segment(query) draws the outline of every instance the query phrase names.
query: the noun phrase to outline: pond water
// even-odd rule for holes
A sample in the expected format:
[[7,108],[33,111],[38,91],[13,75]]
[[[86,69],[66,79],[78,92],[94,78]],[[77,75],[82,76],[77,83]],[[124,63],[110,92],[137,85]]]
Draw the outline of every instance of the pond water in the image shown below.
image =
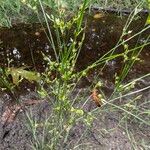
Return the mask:
[[[53,57],[54,55],[52,48],[46,36],[44,31],[48,30],[40,25],[42,24],[18,24],[9,29],[7,28],[0,28],[0,38],[1,42],[0,47],[0,66],[18,67],[22,66],[26,66],[41,72],[44,70],[45,64],[41,52],[42,52]],[[95,10],[90,13],[91,14],[85,17],[86,29],[86,34],[82,49],[77,62],[76,69],[77,71],[84,69],[91,64],[101,57],[115,46],[120,37],[122,33],[123,28],[126,22],[129,15],[125,13],[121,15],[117,15],[116,13],[112,12],[100,12]],[[104,69],[102,74],[101,72],[101,67],[98,67],[90,72],[88,76],[82,84],[85,85],[92,81],[95,74],[100,74],[99,76],[105,79],[112,81],[114,80],[114,74],[119,72],[122,67],[122,63],[123,59],[119,58],[106,63],[106,67]],[[141,63],[135,63],[134,68],[130,71],[130,75],[128,79],[139,77],[150,72],[150,63],[149,58],[150,56],[149,45],[144,47],[144,49],[140,55]],[[134,20],[129,27],[128,31],[132,31],[125,39],[129,38],[136,33],[142,30],[144,27],[147,16],[147,13],[143,13],[138,15]],[[144,43],[149,34],[150,30],[146,30],[141,34],[132,39],[128,42],[129,48],[133,48]],[[120,45],[115,51],[115,53],[121,52],[124,48]]]

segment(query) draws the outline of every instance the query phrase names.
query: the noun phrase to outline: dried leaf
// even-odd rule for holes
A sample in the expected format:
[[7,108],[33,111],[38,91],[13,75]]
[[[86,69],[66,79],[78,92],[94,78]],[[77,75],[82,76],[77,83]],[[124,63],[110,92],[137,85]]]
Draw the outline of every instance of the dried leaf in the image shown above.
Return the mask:
[[98,107],[101,107],[101,103],[102,103],[98,95],[98,90],[94,88],[92,92],[92,96],[91,94],[93,100]]
[[10,123],[14,121],[16,116],[21,108],[21,105],[17,104],[9,107],[7,106],[1,118],[1,123],[4,125],[8,123]]
[[94,19],[99,19],[103,17],[104,17],[104,13],[98,13],[94,15]]

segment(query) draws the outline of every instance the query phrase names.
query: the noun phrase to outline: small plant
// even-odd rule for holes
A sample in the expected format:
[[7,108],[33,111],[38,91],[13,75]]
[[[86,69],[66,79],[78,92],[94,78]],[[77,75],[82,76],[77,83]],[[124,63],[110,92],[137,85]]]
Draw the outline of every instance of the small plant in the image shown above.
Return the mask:
[[[38,139],[36,135],[38,132],[38,125],[41,123],[32,123],[32,116],[28,115],[31,125],[32,125],[30,129],[33,131],[34,139],[33,145],[34,149],[56,149],[59,147],[67,148],[68,147],[67,143],[71,129],[77,124],[82,122],[89,128],[94,118],[93,113],[98,109],[92,110],[92,112],[87,112],[82,108],[89,99],[89,98],[85,99],[84,97],[81,98],[86,100],[80,108],[74,106],[76,99],[71,97],[75,89],[77,84],[82,77],[86,76],[88,71],[98,66],[105,67],[106,62],[121,57],[123,58],[125,64],[119,77],[116,76],[116,88],[110,97],[107,102],[104,93],[99,93],[96,91],[102,87],[98,85],[97,87],[98,83],[94,83],[95,85],[92,93],[92,97],[97,106],[102,107],[109,105],[122,111],[132,116],[141,121],[146,122],[138,116],[134,115],[135,107],[133,107],[131,113],[129,107],[133,106],[132,103],[126,103],[123,107],[113,104],[114,99],[117,100],[121,97],[114,98],[118,93],[120,94],[132,88],[133,84],[122,86],[122,83],[135,61],[137,61],[139,54],[147,43],[143,45],[137,47],[137,46],[133,49],[129,49],[127,42],[134,37],[139,35],[150,27],[145,28],[141,32],[126,39],[124,39],[125,36],[131,33],[128,29],[134,17],[140,11],[137,9],[132,13],[123,30],[123,32],[116,46],[103,56],[94,63],[83,70],[79,72],[75,72],[75,67],[85,36],[84,29],[82,26],[85,9],[86,9],[90,1],[84,0],[84,4],[80,6],[78,13],[66,21],[65,9],[63,9],[62,4],[55,2],[55,7],[50,8],[58,13],[49,15],[46,11],[45,13],[44,4],[41,0],[39,1],[48,30],[48,37],[54,51],[55,59],[53,59],[43,54],[44,59],[47,61],[47,67],[45,71],[42,75],[42,82],[40,82],[40,88],[38,92],[42,97],[49,97],[49,100],[52,106],[52,113],[49,118],[45,122],[43,126],[43,140]],[[114,54],[117,48],[122,45],[124,47],[124,51],[122,53]],[[55,41],[52,35],[52,30],[49,25],[49,21],[52,21],[56,39]],[[72,37],[68,36],[68,31],[72,31]],[[44,88],[45,85],[49,85],[48,89]],[[47,141],[46,139],[47,135],[49,137]],[[76,97],[80,97],[80,95],[76,95]],[[80,140],[76,143],[77,145]]]
[[[37,91],[41,98],[49,100],[51,114],[47,114],[43,120],[36,120],[31,112],[26,114],[28,119],[28,126],[31,131],[33,136],[32,145],[32,149],[39,150],[62,149],[74,149],[78,147],[83,136],[92,126],[94,119],[97,119],[95,114],[103,114],[103,111],[109,112],[118,110],[123,112],[123,117],[119,122],[130,119],[149,125],[150,123],[142,118],[143,114],[150,114],[147,110],[142,112],[139,108],[138,103],[140,101],[141,95],[134,97],[120,105],[115,103],[127,97],[139,92],[141,91],[139,90],[132,92],[132,90],[137,81],[149,76],[149,74],[125,84],[124,81],[128,73],[135,62],[140,61],[138,57],[145,46],[150,44],[148,41],[150,36],[148,36],[144,44],[140,45],[135,44],[135,48],[131,49],[128,43],[132,38],[139,36],[145,31],[149,29],[150,26],[145,26],[145,28],[139,32],[133,35],[131,30],[129,30],[130,25],[134,18],[140,11],[140,3],[131,14],[128,19],[125,25],[119,40],[115,46],[95,62],[79,72],[75,71],[76,64],[84,41],[86,24],[86,22],[84,27],[84,18],[85,10],[90,7],[91,1],[89,0],[85,0],[74,9],[70,5],[75,5],[75,2],[73,3],[65,1],[57,1],[53,0],[45,1],[39,0],[29,1],[23,0],[11,6],[13,10],[16,5],[18,14],[20,10],[20,3],[25,5],[36,13],[39,20],[42,24],[46,24],[48,31],[46,34],[49,41],[52,46],[54,52],[55,58],[43,54],[43,59],[48,63],[44,73],[40,74],[33,71],[27,71],[25,67],[16,68],[10,67],[5,68],[0,68],[0,85],[4,90],[6,89],[13,93],[15,87],[17,87],[22,80],[25,79],[29,81],[36,81],[39,85]],[[110,97],[105,96],[102,90],[102,86],[103,84],[100,79],[95,79],[89,89],[83,92],[83,90],[76,92],[78,89],[76,87],[81,78],[87,76],[87,74],[90,70],[99,66],[103,70],[108,62],[116,59],[121,57],[123,64],[120,73],[115,76],[114,90]],[[85,128],[85,130],[74,144],[68,142],[69,140],[72,129],[78,124],[82,124]],[[91,98],[98,107],[92,110],[85,110],[84,107]],[[4,24],[9,25],[11,24],[10,18],[7,17]],[[122,52],[117,52],[117,50],[121,45],[123,48]],[[150,88],[149,86],[140,90],[143,91]],[[45,23],[41,18],[41,12],[42,12]],[[5,10],[4,3],[1,7]],[[51,13],[45,10],[49,8]],[[68,16],[68,12],[72,12],[74,12]],[[104,5],[107,5],[106,0]]]
[[[90,123],[88,118],[89,118],[88,113],[85,113],[83,109],[74,107],[75,100],[71,100],[71,95],[74,90],[77,80],[82,77],[82,75],[74,71],[76,62],[80,52],[84,38],[85,34],[84,33],[84,29],[82,25],[85,9],[87,8],[89,2],[88,0],[84,0],[83,5],[80,6],[78,13],[66,22],[65,11],[60,12],[61,4],[57,4],[57,3],[53,6],[57,6],[58,11],[60,14],[55,15],[46,13],[44,9],[43,3],[39,0],[40,5],[48,28],[50,37],[49,38],[53,48],[55,55],[55,60],[53,60],[49,57],[43,54],[44,59],[47,61],[47,67],[45,71],[42,75],[42,81],[39,87],[40,87],[38,92],[42,97],[47,96],[45,97],[50,97],[50,102],[52,105],[52,114],[50,118],[45,122],[47,124],[43,127],[47,129],[49,140],[43,142],[46,144],[38,144],[40,140],[34,140],[35,143],[33,144],[35,149],[57,149],[61,145],[65,145],[67,141],[70,131],[75,124],[82,120],[81,118],[85,118],[86,123]],[[49,20],[53,22],[53,26],[55,31],[57,44],[55,44],[54,40],[52,36],[51,28],[49,26]],[[72,27],[74,30],[71,32],[73,33],[72,37],[68,37],[68,31],[72,31]],[[50,85],[47,90],[44,87],[45,84]],[[31,128],[32,132],[34,127],[35,130],[35,125]],[[36,132],[34,129],[34,133]],[[52,78],[50,77],[55,76]]]

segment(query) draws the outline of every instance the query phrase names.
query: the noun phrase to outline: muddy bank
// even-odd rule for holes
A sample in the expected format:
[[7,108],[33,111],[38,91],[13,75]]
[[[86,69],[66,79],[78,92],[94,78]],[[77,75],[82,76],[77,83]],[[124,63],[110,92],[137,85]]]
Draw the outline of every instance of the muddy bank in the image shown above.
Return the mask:
[[[149,141],[150,135],[150,126],[148,126],[141,124],[141,126],[134,122],[134,118],[128,116],[129,121],[128,123],[121,117],[125,117],[119,110],[117,111],[112,110],[111,107],[105,107],[99,109],[95,114],[96,118],[92,125],[87,128],[83,123],[79,123],[74,126],[71,130],[68,138],[67,143],[61,143],[61,146],[58,145],[59,149],[73,149],[75,146],[80,145],[75,149],[79,150],[82,149],[86,149],[88,150],[93,149],[97,150],[101,149],[104,150],[113,149],[128,150],[132,150],[134,143],[136,146],[136,150],[147,147],[148,150],[150,145]],[[23,96],[19,98],[20,103],[29,101],[34,100],[41,101],[38,103],[32,103],[32,105],[26,105],[20,109],[12,122],[6,122],[5,125],[1,119],[0,126],[0,149],[3,150],[32,150],[32,148],[34,141],[33,133],[30,129],[29,121],[27,115],[28,115],[40,125],[50,116],[51,112],[51,107],[50,102],[44,100],[40,100],[36,93],[30,93],[29,95]],[[6,95],[3,97],[1,97],[0,113],[1,117],[6,110],[8,105],[6,102]],[[90,98],[84,108],[85,111],[92,111],[96,106]],[[38,139],[40,140],[43,133],[43,127],[39,126],[37,129],[38,132],[36,134]],[[147,92],[140,93],[144,95],[142,98],[144,101],[148,101],[150,97],[150,91],[145,91]],[[84,103],[87,97],[83,97],[85,98],[76,105],[80,105]],[[128,128],[128,132],[134,137],[134,139],[130,138],[125,129]],[[150,107],[147,104],[141,108]],[[47,140],[44,142],[47,143],[48,142],[45,133],[44,135]],[[83,94],[88,93],[83,90]],[[86,129],[87,130],[83,136],[83,134]],[[78,141],[81,136],[83,137]],[[126,98],[127,101],[130,98]],[[102,109],[103,111],[99,110]],[[142,142],[141,140],[142,137]]]

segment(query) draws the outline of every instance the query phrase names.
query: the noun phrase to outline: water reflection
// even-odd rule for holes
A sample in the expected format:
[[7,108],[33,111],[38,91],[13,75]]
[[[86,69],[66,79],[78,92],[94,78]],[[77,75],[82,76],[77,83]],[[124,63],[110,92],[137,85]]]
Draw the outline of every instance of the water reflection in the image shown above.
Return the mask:
[[[21,24],[10,28],[12,29],[2,28],[0,31],[0,39],[2,42],[0,45],[0,66],[12,66],[19,67],[23,65],[26,66],[32,66],[39,71],[43,71],[45,64],[43,60],[41,52],[45,53],[47,55],[51,55],[53,59],[54,54],[52,49],[46,36],[44,32],[45,28],[44,28],[39,24]],[[85,68],[94,62],[115,46],[115,45],[119,39],[128,16],[124,15],[121,17],[113,13],[100,13],[96,11],[90,14],[90,15],[86,17],[86,34],[84,43],[79,58],[77,62],[76,70],[80,70]],[[143,74],[148,73],[150,69],[150,63],[149,59],[150,55],[149,47],[147,46],[141,54],[140,56],[144,61],[141,63],[135,65],[134,71],[140,75]],[[113,60],[106,63],[106,66],[103,74],[107,74],[107,78],[112,78],[115,72],[121,69],[121,60]],[[133,35],[139,31],[144,27],[147,14],[143,14],[142,18],[140,17],[130,24],[129,30],[132,31],[131,35]],[[138,37],[128,42],[131,48],[136,45],[138,39],[138,44],[143,44],[145,41],[150,31],[147,31],[138,38]],[[117,50],[118,51],[122,50],[120,46]],[[97,73],[99,73],[98,68],[97,69]]]

